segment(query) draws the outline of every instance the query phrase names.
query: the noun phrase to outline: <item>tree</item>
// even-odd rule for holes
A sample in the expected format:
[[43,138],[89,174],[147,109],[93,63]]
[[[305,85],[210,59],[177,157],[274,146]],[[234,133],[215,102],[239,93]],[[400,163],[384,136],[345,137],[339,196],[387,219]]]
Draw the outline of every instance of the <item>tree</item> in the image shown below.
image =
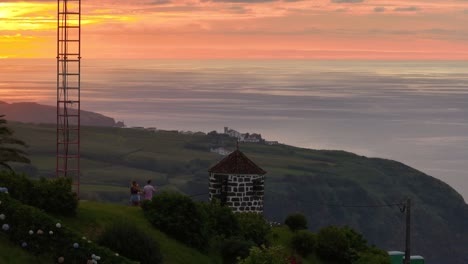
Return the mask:
[[7,163],[11,162],[30,163],[30,160],[26,156],[26,152],[16,147],[18,146],[27,147],[27,146],[23,141],[18,139],[13,136],[14,131],[6,126],[7,121],[4,117],[4,115],[0,115],[0,168],[5,168],[9,170],[13,170],[11,166]]
[[295,232],[296,231],[304,229],[307,229],[307,220],[305,216],[303,214],[299,213],[293,213],[288,216],[285,221],[285,225],[287,225],[290,229],[290,230]]

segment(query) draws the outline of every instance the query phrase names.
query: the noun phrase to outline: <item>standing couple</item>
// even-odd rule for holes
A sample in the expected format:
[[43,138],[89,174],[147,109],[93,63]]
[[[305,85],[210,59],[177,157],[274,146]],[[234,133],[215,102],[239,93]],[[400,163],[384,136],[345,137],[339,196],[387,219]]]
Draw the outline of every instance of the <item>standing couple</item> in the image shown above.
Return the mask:
[[130,200],[131,204],[135,206],[139,206],[140,204],[140,195],[143,194],[145,200],[151,200],[156,189],[152,184],[151,186],[151,180],[148,180],[146,185],[144,186],[142,190],[136,181],[133,181],[131,186],[130,189],[130,195],[131,193]]

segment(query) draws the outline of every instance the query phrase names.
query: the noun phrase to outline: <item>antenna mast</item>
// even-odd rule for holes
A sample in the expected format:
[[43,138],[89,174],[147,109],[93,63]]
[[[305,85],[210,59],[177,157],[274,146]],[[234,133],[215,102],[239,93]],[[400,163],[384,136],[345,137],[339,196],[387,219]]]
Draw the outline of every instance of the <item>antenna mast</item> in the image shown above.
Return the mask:
[[80,178],[80,78],[81,42],[81,0],[57,0],[57,107],[57,124],[56,177],[70,177],[73,182],[73,188],[79,198]]

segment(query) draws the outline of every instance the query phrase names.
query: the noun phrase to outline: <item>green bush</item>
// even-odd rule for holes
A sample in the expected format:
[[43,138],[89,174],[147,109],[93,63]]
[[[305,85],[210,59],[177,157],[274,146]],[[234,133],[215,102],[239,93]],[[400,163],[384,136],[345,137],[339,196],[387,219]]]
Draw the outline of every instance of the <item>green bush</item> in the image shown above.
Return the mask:
[[157,195],[150,201],[145,201],[142,206],[145,216],[154,226],[172,237],[182,242],[199,249],[205,250],[208,244],[209,236],[207,228],[207,216],[204,211],[199,208],[189,197],[175,192],[164,192],[158,195]]
[[288,216],[285,221],[285,225],[287,225],[290,229],[291,231],[295,231],[305,229],[307,229],[307,220],[305,216],[303,214],[299,213],[293,213]]
[[218,236],[229,237],[239,235],[240,232],[239,229],[240,228],[238,219],[229,207],[221,205],[220,201],[217,199],[213,199],[211,203],[197,203],[200,209],[206,214],[207,218],[207,227],[211,236]]
[[34,182],[34,187],[32,190],[32,196],[33,200],[31,201],[30,205],[40,208],[50,213],[58,215],[62,215],[66,216],[75,215],[78,205],[78,201],[75,193],[71,192],[72,186],[72,178],[61,177],[60,178],[50,179],[46,179],[42,178],[39,180]]
[[26,204],[31,204],[32,199],[31,195],[33,187],[33,182],[29,179],[23,174],[18,174],[12,171],[0,171],[0,187],[7,187],[11,197],[13,197],[18,200]]
[[353,264],[366,264],[370,263],[375,264],[391,264],[391,260],[387,252],[383,250],[373,247],[370,248],[360,253],[359,252],[359,257],[357,261],[353,262]]
[[336,261],[344,264],[353,263],[359,259],[361,254],[369,249],[367,242],[362,235],[351,228],[346,226],[342,227],[329,226],[321,229],[317,235],[317,244],[316,249],[317,255],[323,259]]
[[302,256],[304,257],[314,252],[315,248],[316,241],[316,237],[315,234],[311,233],[310,231],[302,230],[298,232],[293,236],[291,241],[292,247],[298,253]]
[[317,241],[316,252],[319,257],[324,260],[331,261],[335,261],[344,264],[352,263],[348,253],[349,249],[349,243],[344,232],[338,227],[334,226],[328,226],[318,231],[317,237]]
[[75,215],[78,204],[77,196],[71,191],[72,182],[71,178],[59,177],[61,178],[32,180],[24,175],[6,171],[0,171],[0,186],[7,187],[11,196],[21,202],[44,210],[49,213],[66,216]]
[[283,247],[279,246],[274,246],[269,248],[262,247],[262,248],[257,247],[253,247],[250,251],[250,253],[248,257],[240,261],[239,264],[289,264],[288,255],[286,251]]
[[157,264],[162,263],[162,257],[158,242],[136,227],[135,225],[128,221],[121,220],[114,223],[110,226],[106,228],[98,240],[100,245],[105,246],[114,251],[128,258],[139,261],[142,264]]
[[232,264],[237,263],[237,258],[246,258],[249,254],[250,250],[255,244],[240,237],[233,237],[225,239],[221,242],[220,251],[224,264]]
[[99,263],[104,263],[108,264],[119,263],[134,263],[123,257],[118,256],[113,252],[106,248],[101,247],[89,241],[82,239],[80,235],[64,226],[61,226],[59,221],[40,210],[34,207],[26,205],[12,198],[7,194],[0,193],[0,215],[3,215],[0,221],[0,232],[8,237],[10,241],[33,254],[39,255],[52,256],[54,264],[61,257],[65,258],[65,263],[69,263],[73,264],[84,263],[92,259],[93,254],[100,257]]
[[259,246],[267,244],[267,236],[271,231],[271,227],[261,214],[250,212],[247,213],[240,213],[236,214],[239,221],[241,234],[246,240],[250,240]]

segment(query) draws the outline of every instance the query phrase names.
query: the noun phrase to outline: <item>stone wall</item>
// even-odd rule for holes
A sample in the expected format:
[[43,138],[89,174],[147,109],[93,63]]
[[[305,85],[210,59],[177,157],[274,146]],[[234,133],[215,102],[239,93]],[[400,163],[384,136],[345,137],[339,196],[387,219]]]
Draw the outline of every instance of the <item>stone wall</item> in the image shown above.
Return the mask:
[[263,213],[264,185],[264,175],[233,175],[211,174],[210,173],[209,194],[210,201],[213,198],[218,198],[222,203],[227,205],[232,208],[234,212],[252,212]]

